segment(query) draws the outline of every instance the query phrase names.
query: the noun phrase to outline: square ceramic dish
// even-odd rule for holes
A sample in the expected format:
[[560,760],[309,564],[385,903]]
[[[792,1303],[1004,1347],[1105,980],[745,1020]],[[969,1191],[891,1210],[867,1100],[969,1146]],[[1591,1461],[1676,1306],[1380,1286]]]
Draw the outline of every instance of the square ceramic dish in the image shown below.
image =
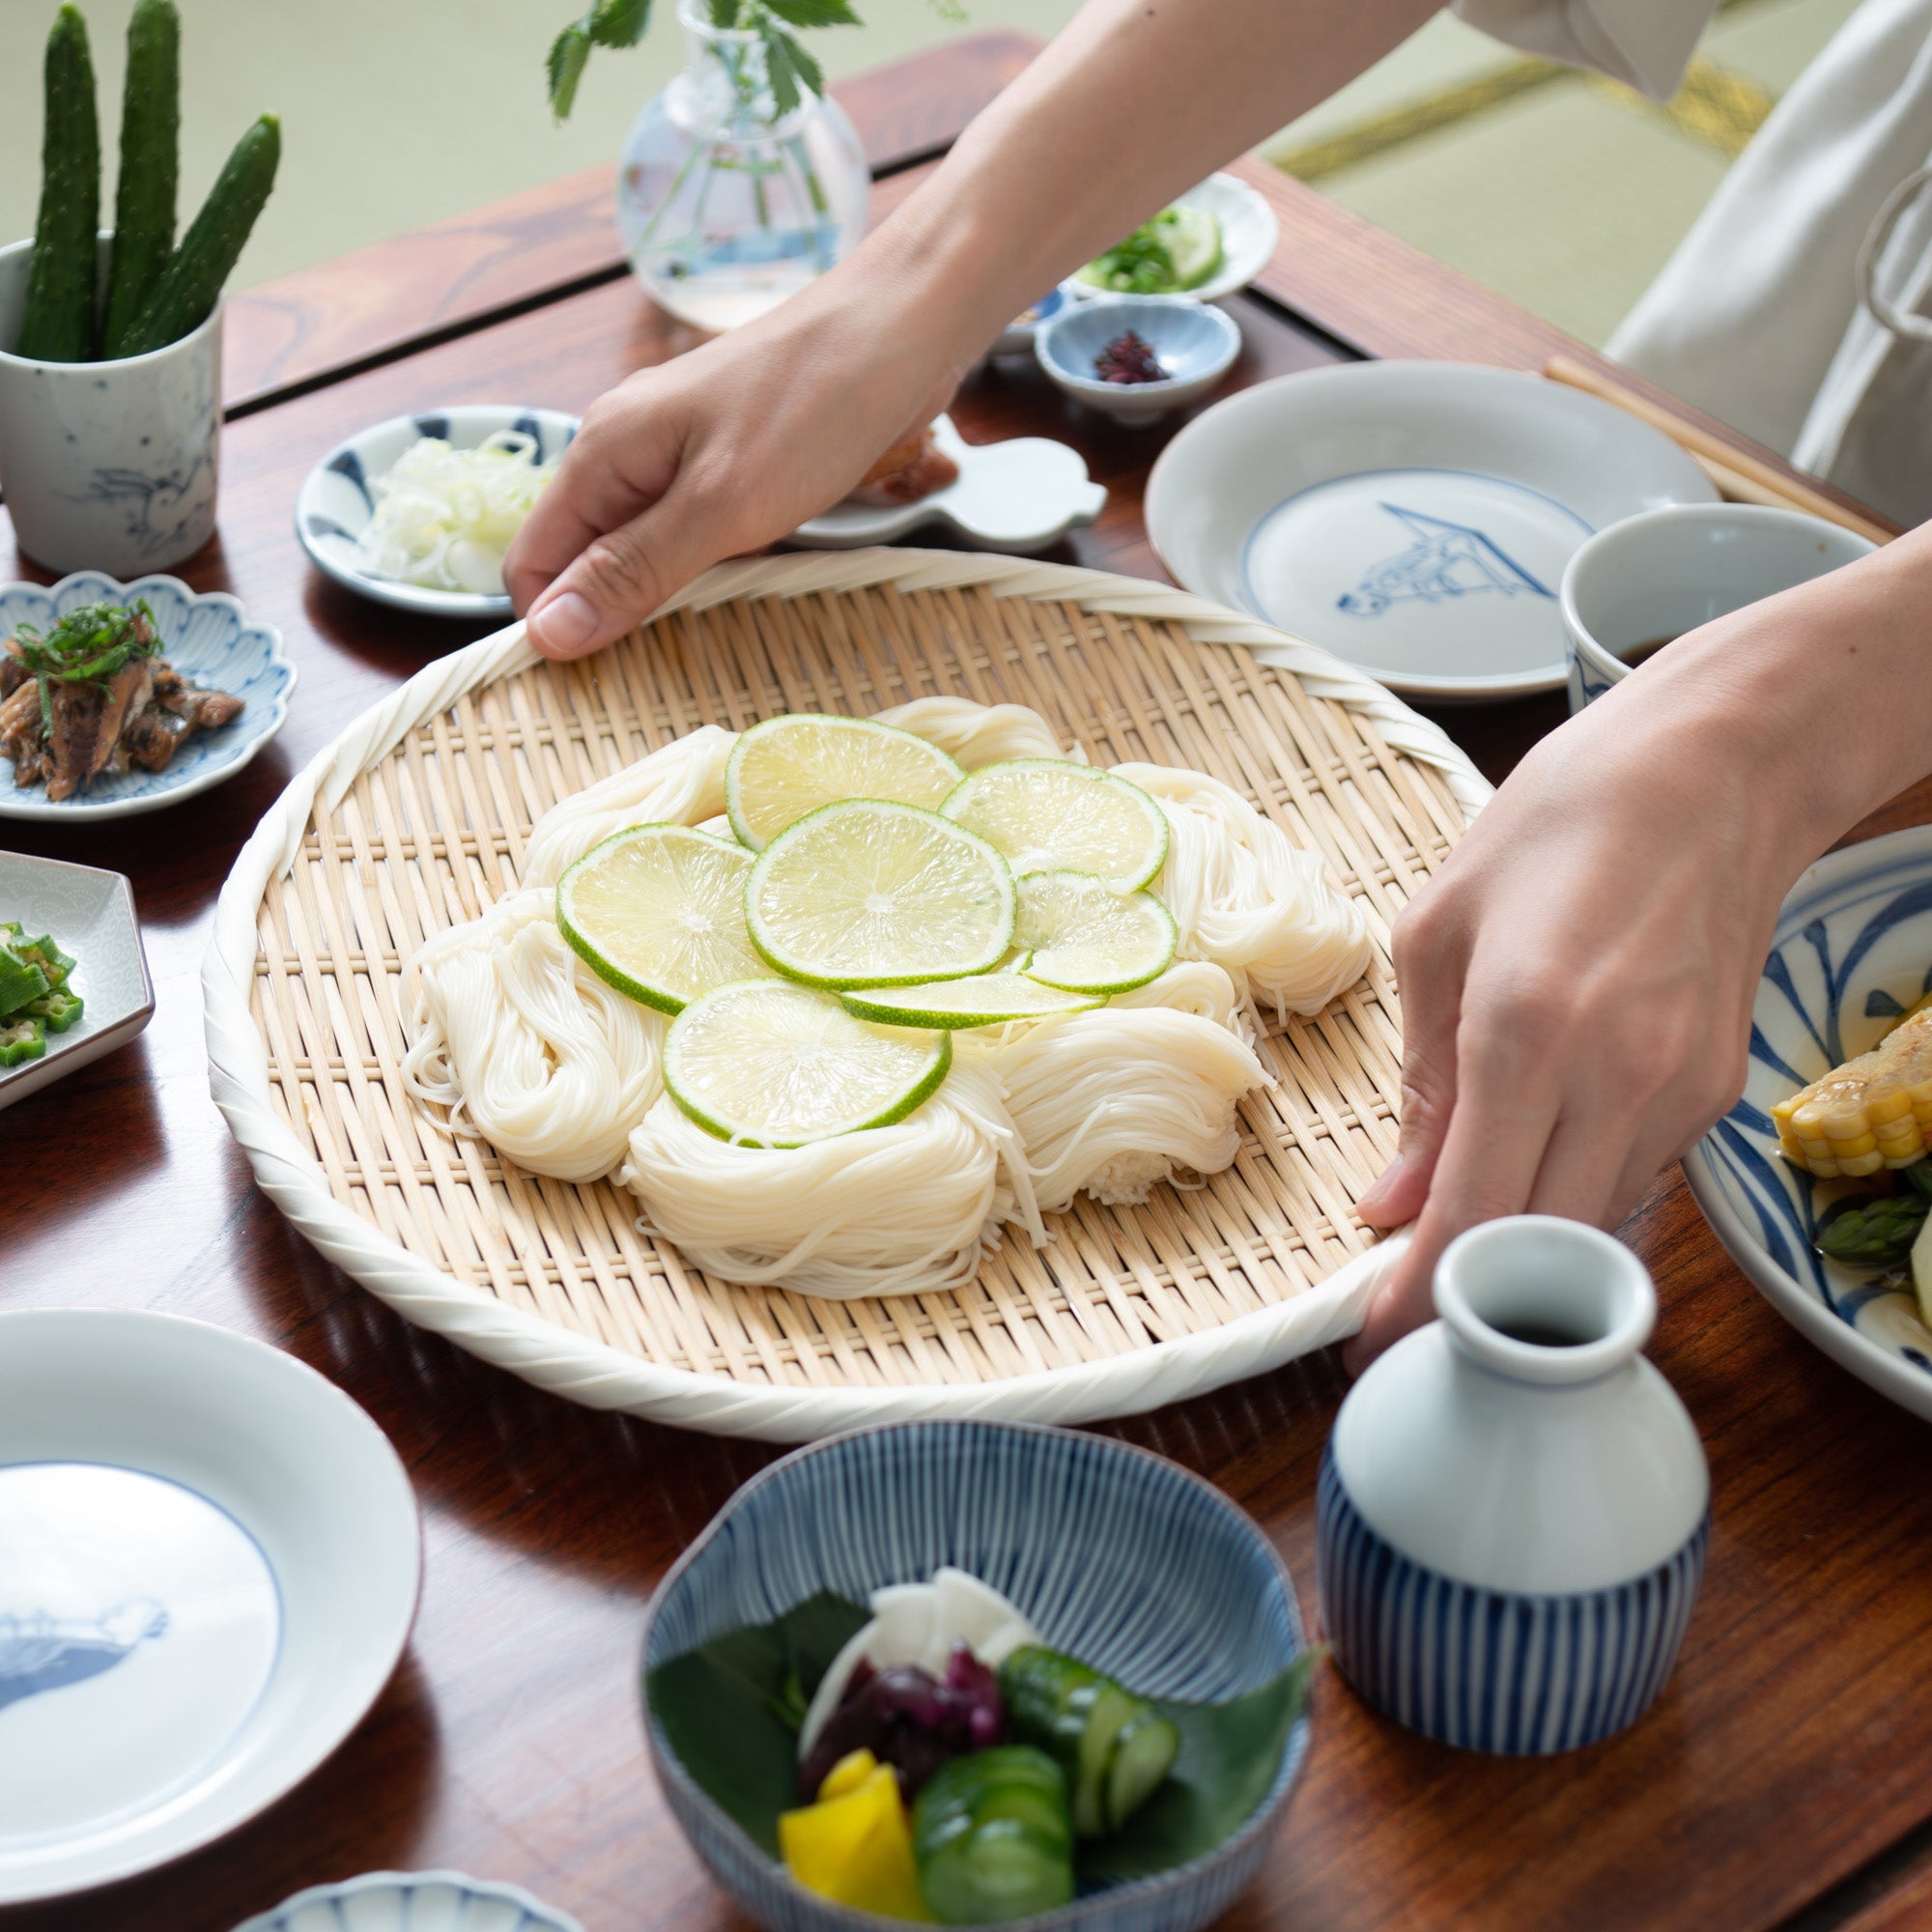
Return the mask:
[[80,1020],[64,1035],[49,1037],[43,1057],[0,1072],[0,1110],[135,1037],[148,1023],[155,1006],[128,879],[116,872],[0,850],[0,922],[18,920],[31,936],[49,934],[77,961],[71,983],[85,1004]]

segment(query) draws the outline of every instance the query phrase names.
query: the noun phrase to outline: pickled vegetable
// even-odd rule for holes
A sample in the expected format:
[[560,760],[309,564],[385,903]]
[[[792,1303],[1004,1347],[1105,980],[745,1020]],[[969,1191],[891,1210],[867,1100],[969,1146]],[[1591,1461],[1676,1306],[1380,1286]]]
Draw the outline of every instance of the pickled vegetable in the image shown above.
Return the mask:
[[820,1803],[781,1814],[778,1825],[781,1853],[787,1870],[801,1885],[826,1897],[857,1909],[929,1923],[915,1866],[910,1830],[895,1770],[884,1763],[860,1764],[857,1752],[850,1763],[842,1761],[828,1779]]
[[918,1799],[913,1818],[913,1848],[924,1901],[941,1924],[1004,1924],[1065,1905],[1073,1897],[1072,1833],[1064,1773],[1047,1753],[1028,1746],[1008,1746],[953,1759],[935,1775]]
[[963,1643],[954,1647],[943,1682],[920,1665],[899,1664],[876,1671],[863,1660],[851,1676],[844,1700],[823,1727],[800,1768],[801,1791],[812,1792],[837,1763],[862,1747],[899,1770],[907,1797],[917,1797],[927,1780],[951,1758],[1002,1743],[1006,1735],[1005,1713],[995,1674]]

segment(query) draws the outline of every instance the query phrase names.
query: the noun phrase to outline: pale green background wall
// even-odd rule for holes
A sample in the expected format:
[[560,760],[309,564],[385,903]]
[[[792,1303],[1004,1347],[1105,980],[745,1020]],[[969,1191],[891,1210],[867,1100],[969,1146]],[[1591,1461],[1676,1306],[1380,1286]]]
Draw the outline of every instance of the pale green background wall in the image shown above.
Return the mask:
[[[682,60],[672,0],[662,0],[645,43],[635,51],[594,55],[569,124],[554,128],[543,93],[542,61],[550,40],[582,0],[179,0],[184,21],[184,213],[197,205],[230,146],[257,112],[272,109],[283,117],[284,157],[279,186],[236,274],[237,286],[257,282],[614,156],[630,119]],[[1076,12],[1076,0],[970,0],[966,26],[944,22],[923,0],[857,0],[867,25],[814,34],[812,43],[834,77],[977,29],[1012,26],[1049,35]],[[6,76],[8,111],[0,120],[0,240],[30,234],[39,193],[40,56],[55,0],[0,0],[0,76]],[[112,185],[125,26],[133,0],[79,0],[89,24],[100,92],[108,184]]]

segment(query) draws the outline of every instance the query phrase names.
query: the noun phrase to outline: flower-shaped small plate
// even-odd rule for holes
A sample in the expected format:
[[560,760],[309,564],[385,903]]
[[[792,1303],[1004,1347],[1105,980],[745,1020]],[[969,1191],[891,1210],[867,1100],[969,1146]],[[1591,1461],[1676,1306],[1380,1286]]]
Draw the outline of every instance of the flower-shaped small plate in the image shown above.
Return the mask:
[[30,938],[46,934],[76,960],[71,989],[82,999],[81,1016],[65,1034],[49,1036],[42,1057],[0,1071],[0,1110],[110,1051],[142,1032],[154,1012],[155,1001],[128,880],[119,872],[0,850],[0,922],[18,921]]
[[[1206,284],[1180,293],[1198,301],[1217,301],[1246,287],[1268,265],[1279,240],[1279,218],[1260,192],[1232,174],[1218,172],[1175,199],[1175,206],[1193,206],[1212,214],[1221,226],[1222,261]],[[1062,285],[1074,299],[1086,300],[1110,293],[1074,276]]]
[[71,574],[50,588],[21,582],[0,587],[0,643],[25,622],[49,631],[64,616],[87,603],[146,601],[153,614],[166,661],[194,683],[243,698],[244,708],[232,724],[186,739],[163,772],[102,773],[83,791],[59,802],[47,799],[44,785],[15,786],[11,761],[0,756],[0,818],[69,822],[126,817],[158,810],[219,784],[242,770],[280,730],[298,675],[273,626],[249,622],[239,600],[222,592],[195,593],[175,577],[152,574],[124,583],[96,571]]
[[796,527],[787,541],[806,548],[845,549],[886,543],[935,523],[951,528],[975,549],[1030,555],[1053,546],[1072,528],[1094,524],[1106,504],[1107,490],[1091,480],[1083,459],[1069,446],[1047,439],[1022,438],[985,445],[968,445],[947,415],[934,421],[936,445],[958,464],[956,481],[912,503],[876,507],[841,502]]
[[326,455],[306,476],[297,499],[296,527],[299,543],[317,567],[337,583],[374,601],[416,613],[472,620],[507,619],[514,613],[510,596],[433,588],[374,575],[359,560],[355,542],[375,514],[374,483],[391,469],[407,449],[423,438],[438,438],[460,449],[475,448],[497,432],[514,431],[533,438],[536,447],[532,461],[543,462],[560,456],[577,434],[579,418],[554,411],[517,405],[459,405],[388,419],[357,433]]
[[380,1872],[302,1890],[269,1912],[247,1920],[237,1932],[583,1932],[577,1920],[541,1903],[518,1887],[474,1879],[452,1870],[413,1873]]

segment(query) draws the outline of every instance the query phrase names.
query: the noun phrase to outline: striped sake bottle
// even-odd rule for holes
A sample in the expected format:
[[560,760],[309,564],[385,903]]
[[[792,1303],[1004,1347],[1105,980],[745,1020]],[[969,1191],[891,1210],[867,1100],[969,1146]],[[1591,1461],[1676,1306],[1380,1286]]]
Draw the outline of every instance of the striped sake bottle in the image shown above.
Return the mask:
[[1376,1362],[1345,1402],[1323,1459],[1319,1488],[1319,1586],[1323,1625],[1344,1674],[1368,1701],[1406,1726],[1452,1746],[1509,1754],[1550,1753],[1597,1742],[1634,1721],[1661,1692],[1677,1656],[1703,1569],[1709,1527],[1709,1476],[1695,1431],[1675,1393],[1639,1352],[1655,1320],[1655,1291],[1641,1264],[1610,1236],[1575,1223],[1524,1215],[1492,1223],[1464,1235],[1445,1252],[1435,1282],[1438,1321],[1407,1337]]

